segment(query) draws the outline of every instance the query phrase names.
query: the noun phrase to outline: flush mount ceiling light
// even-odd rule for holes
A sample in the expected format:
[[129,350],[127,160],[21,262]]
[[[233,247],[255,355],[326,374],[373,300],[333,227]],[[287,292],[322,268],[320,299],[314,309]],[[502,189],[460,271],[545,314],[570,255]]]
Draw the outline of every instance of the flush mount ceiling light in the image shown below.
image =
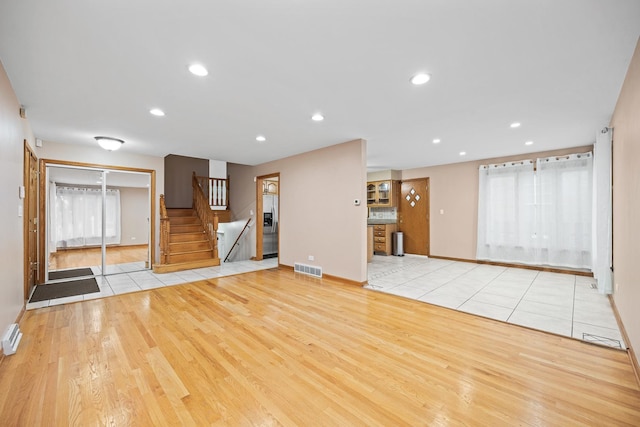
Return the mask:
[[431,75],[426,73],[418,73],[411,78],[411,83],[415,85],[421,85],[426,83],[431,79]]
[[435,139],[434,138],[432,142],[435,144],[438,144],[442,141],[438,138]]
[[521,123],[517,122],[513,122],[515,123],[511,123],[510,126],[512,128],[517,128],[521,126]]
[[114,151],[119,149],[124,142],[123,140],[115,138],[103,136],[97,136],[93,138],[96,139],[99,145],[104,149],[110,151]]
[[266,141],[266,137],[262,135],[258,135],[256,138],[256,141],[261,142],[262,142]]
[[197,76],[203,77],[208,75],[208,71],[203,65],[199,64],[193,64],[189,66],[189,71],[193,74]]
[[156,108],[154,108],[149,111],[152,115],[160,117],[165,116],[165,114],[163,110]]
[[526,145],[528,146],[533,144],[533,141],[526,141],[525,144]]
[[311,117],[313,121],[322,121],[324,120],[324,116],[318,112]]
[[461,156],[465,156],[466,154],[466,152],[464,151],[462,151],[458,154]]

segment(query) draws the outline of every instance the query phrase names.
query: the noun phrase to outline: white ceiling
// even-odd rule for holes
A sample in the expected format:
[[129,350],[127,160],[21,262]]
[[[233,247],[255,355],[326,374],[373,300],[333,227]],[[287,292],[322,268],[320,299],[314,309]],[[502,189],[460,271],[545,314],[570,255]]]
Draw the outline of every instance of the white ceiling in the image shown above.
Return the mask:
[[[250,164],[260,163],[358,138],[367,139],[369,169],[402,169],[591,144],[598,129],[608,124],[640,32],[640,0],[393,0],[263,0],[217,1],[120,0],[100,1],[72,0],[5,0],[0,3],[0,57],[37,138],[73,144],[95,144],[94,135],[106,135],[127,140],[121,150],[160,156],[175,154]],[[424,86],[413,86],[408,81],[417,70],[432,73],[432,80]],[[210,72],[204,79],[191,75],[186,67],[195,61],[204,64]],[[165,110],[166,116],[158,119],[148,113],[153,106]],[[325,122],[313,122],[309,116],[322,111]],[[508,128],[514,120],[523,123],[519,129]],[[254,137],[264,134],[268,141],[259,144]],[[436,146],[431,141],[436,137],[443,141]]]

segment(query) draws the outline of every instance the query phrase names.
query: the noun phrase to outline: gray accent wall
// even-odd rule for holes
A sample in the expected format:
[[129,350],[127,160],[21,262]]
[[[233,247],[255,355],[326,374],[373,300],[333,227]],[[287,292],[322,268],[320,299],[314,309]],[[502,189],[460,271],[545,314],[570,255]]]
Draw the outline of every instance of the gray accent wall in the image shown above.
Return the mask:
[[197,176],[209,176],[209,160],[176,155],[168,155],[164,158],[165,176],[164,186],[165,194],[165,202],[167,208],[192,208],[192,175],[195,170]]

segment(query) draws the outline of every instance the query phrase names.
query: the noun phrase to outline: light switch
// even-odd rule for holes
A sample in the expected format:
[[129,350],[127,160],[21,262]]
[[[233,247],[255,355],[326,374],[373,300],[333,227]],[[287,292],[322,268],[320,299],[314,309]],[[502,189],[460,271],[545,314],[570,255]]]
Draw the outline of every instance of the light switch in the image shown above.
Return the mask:
[[440,209],[440,214],[443,215],[444,213],[444,209]]
[[22,217],[23,215],[23,207],[24,206],[20,205],[18,207],[18,217]]

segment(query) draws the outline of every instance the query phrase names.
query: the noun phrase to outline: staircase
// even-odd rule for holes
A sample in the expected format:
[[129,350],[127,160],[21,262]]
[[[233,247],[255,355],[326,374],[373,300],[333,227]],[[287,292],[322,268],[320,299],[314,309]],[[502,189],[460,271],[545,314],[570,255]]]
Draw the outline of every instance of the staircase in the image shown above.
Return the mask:
[[154,265],[154,272],[159,273],[164,273],[196,268],[200,268],[220,265],[220,260],[214,252],[208,239],[202,222],[196,213],[194,209],[166,209],[169,222],[168,247],[167,255],[162,259],[161,264]]

